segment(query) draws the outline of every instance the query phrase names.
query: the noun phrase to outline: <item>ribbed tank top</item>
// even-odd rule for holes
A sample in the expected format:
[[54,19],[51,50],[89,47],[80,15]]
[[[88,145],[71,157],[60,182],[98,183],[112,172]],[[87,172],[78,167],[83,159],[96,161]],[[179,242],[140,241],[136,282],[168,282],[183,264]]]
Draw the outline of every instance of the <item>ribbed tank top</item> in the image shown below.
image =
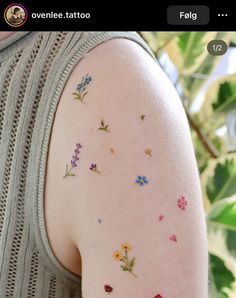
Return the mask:
[[57,106],[65,84],[73,69],[80,60],[89,50],[110,39],[117,38],[124,38],[132,40],[138,43],[152,55],[151,51],[146,44],[136,32],[17,32],[4,40],[0,41],[0,298],[81,298],[81,278],[63,266],[53,253],[47,235],[44,216],[44,186],[50,137]]

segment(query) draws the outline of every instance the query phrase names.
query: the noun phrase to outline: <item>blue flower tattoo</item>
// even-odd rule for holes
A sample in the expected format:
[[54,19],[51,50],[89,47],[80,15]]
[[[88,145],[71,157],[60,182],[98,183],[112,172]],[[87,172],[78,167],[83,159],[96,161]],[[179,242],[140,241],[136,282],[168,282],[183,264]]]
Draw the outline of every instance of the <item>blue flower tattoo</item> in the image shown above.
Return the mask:
[[91,75],[87,74],[84,76],[83,77],[81,83],[80,82],[77,87],[76,90],[78,91],[73,93],[74,97],[74,99],[76,99],[82,102],[83,103],[85,103],[83,99],[84,99],[84,98],[88,92],[87,90],[86,92],[86,90],[88,86],[92,80],[92,79]]
[[141,186],[145,185],[143,184],[148,184],[148,180],[147,180],[146,176],[137,176],[136,181],[135,182]]

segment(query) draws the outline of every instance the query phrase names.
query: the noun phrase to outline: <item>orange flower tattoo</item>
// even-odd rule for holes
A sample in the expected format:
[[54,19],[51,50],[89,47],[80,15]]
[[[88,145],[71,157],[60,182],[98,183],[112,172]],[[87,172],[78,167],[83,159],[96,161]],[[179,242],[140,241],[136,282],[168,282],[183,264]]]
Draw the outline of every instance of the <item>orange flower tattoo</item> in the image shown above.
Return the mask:
[[129,244],[125,243],[124,243],[122,244],[121,245],[121,251],[115,251],[113,255],[114,259],[123,263],[123,264],[119,266],[121,267],[123,271],[127,271],[131,273],[134,277],[139,277],[133,272],[133,268],[135,264],[135,257],[134,257],[130,260],[129,261],[128,251],[132,250],[131,249],[131,247]]

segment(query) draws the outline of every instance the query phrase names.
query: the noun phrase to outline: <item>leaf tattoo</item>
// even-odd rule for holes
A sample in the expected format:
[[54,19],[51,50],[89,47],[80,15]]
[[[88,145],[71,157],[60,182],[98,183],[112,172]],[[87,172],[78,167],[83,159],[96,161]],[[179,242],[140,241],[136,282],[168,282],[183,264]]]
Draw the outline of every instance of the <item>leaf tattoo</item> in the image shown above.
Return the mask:
[[104,121],[102,118],[100,122],[100,128],[99,126],[98,130],[102,130],[107,132],[111,132],[110,131],[108,128],[108,124],[105,125]]

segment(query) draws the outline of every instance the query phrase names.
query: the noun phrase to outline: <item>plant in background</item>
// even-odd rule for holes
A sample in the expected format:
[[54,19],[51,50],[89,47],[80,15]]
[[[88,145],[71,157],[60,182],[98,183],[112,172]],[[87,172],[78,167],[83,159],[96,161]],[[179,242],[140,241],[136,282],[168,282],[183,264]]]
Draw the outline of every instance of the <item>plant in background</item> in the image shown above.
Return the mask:
[[[234,48],[236,44],[236,33],[224,32],[141,32],[142,36],[149,44],[167,75],[170,75],[167,65],[161,63],[167,56],[177,76],[171,78],[180,96],[189,122],[200,174],[208,231],[210,270],[210,285],[209,298],[235,298],[236,286],[236,73],[224,76],[220,78],[213,72],[220,65],[222,57],[210,55],[207,51],[207,43],[212,40],[223,40]],[[204,94],[200,108],[194,111],[194,105],[201,94]],[[219,131],[225,131],[223,138]]]

